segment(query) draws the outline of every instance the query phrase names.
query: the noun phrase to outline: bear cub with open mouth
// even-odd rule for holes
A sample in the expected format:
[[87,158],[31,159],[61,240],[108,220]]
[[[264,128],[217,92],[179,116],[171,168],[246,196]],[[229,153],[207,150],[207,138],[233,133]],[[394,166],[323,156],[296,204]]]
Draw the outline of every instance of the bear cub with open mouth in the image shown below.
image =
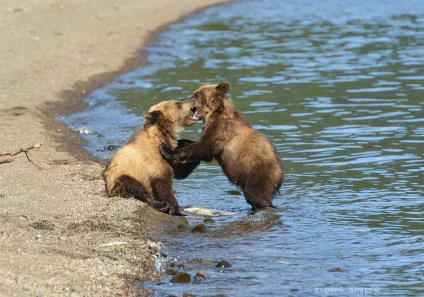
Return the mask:
[[106,184],[106,193],[110,196],[133,197],[147,203],[159,211],[173,215],[181,215],[178,203],[174,195],[173,184],[173,178],[182,179],[186,177],[199,165],[200,161],[179,161],[167,160],[162,157],[159,148],[164,145],[171,148],[184,147],[194,142],[183,139],[177,140],[178,133],[185,127],[193,125],[197,120],[189,115],[191,107],[191,100],[171,100],[162,102],[150,108],[148,112],[144,113],[144,126],[134,134],[130,140],[116,152],[107,165],[103,173],[103,177]]
[[276,150],[270,141],[260,133],[252,128],[242,114],[235,109],[230,100],[225,97],[230,89],[230,82],[224,81],[217,85],[204,85],[197,89],[191,97],[193,114],[190,118],[194,121],[204,120],[203,129],[199,141],[184,147],[174,149],[166,145],[162,146],[161,151],[164,157],[170,160],[186,160],[192,162],[204,161],[209,162],[216,159],[231,182],[241,188],[247,201],[254,210],[273,207],[272,200],[284,181],[284,175],[281,165],[281,161],[277,154]]

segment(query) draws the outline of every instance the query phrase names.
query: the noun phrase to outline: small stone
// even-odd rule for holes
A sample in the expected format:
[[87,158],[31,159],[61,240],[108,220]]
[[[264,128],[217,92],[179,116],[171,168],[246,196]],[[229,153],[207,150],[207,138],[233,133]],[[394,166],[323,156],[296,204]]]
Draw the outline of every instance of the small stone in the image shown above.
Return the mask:
[[221,268],[227,268],[233,266],[230,263],[224,260],[220,261],[219,261],[216,266],[216,267]]
[[205,229],[205,225],[203,224],[199,224],[197,225],[191,229],[191,232],[196,233],[204,233],[206,228]]
[[180,230],[184,230],[188,229],[188,226],[186,225],[181,224],[177,226],[177,229]]
[[171,278],[171,283],[190,283],[191,279],[189,274],[185,273],[180,273]]
[[201,262],[201,264],[208,265],[212,264],[214,262],[212,260],[208,259],[202,259]]
[[207,218],[202,221],[207,224],[209,223],[213,223],[216,221],[210,218]]
[[198,272],[197,272],[194,278],[195,281],[201,281],[205,279],[206,274],[202,271]]
[[117,150],[116,149],[120,147],[116,145],[109,145],[103,148],[106,150],[111,151]]
[[188,226],[189,224],[189,223],[186,217],[184,216],[176,216],[174,219],[175,223],[179,226]]
[[335,267],[328,270],[330,272],[340,272],[342,269],[339,267]]

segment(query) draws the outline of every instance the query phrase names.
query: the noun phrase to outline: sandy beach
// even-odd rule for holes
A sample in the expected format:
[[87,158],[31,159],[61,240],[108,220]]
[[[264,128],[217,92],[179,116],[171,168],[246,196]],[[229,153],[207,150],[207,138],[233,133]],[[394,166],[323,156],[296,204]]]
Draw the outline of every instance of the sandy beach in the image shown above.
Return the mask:
[[[66,125],[55,120],[56,116],[73,112],[84,107],[83,100],[91,91],[110,80],[114,76],[143,64],[143,53],[139,49],[169,24],[196,10],[227,1],[209,0],[198,1],[146,0],[124,0],[119,2],[107,0],[4,0],[0,8],[0,79],[0,156],[0,183],[0,296],[74,296],[147,295],[143,288],[133,284],[159,278],[154,268],[154,255],[159,252],[158,231],[174,226],[172,217],[153,211],[143,203],[129,199],[106,198],[101,173],[104,168],[81,149],[82,139],[67,129]],[[18,153],[13,157],[6,155],[39,143],[43,145]]]

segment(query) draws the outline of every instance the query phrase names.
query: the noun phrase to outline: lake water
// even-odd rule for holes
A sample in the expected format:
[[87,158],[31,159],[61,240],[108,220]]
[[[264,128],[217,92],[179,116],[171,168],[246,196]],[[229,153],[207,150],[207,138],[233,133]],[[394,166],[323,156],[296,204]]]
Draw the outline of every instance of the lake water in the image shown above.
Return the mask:
[[[203,218],[187,217],[190,227],[172,230],[163,235],[166,257],[158,261],[158,270],[176,264],[173,269],[190,273],[192,280],[191,284],[170,284],[172,276],[165,274],[161,283],[141,284],[159,296],[191,294],[200,296],[354,296],[366,294],[376,296],[424,296],[424,173],[424,1],[362,0],[351,1],[321,0],[253,0],[236,2],[197,13],[162,33],[157,41],[147,47],[149,64],[130,73],[117,77],[109,84],[93,92],[87,99],[90,105],[87,110],[64,118],[70,128],[83,134],[88,141],[87,150],[105,160],[113,154],[112,148],[123,144],[142,123],[141,113],[161,100],[187,98],[199,85],[229,80],[232,84],[231,97],[236,108],[244,113],[253,126],[272,140],[284,162],[286,180],[274,202],[278,210],[252,213],[235,186],[229,183],[216,163],[202,164],[188,179],[174,183],[179,204],[216,208],[236,212],[233,216],[218,217],[204,222]],[[182,134],[183,138],[198,139],[201,128],[200,122]],[[206,233],[194,233],[189,230],[200,222],[206,225]],[[227,260],[233,266],[221,269],[214,266],[219,260]],[[197,271],[207,274],[203,281],[192,281]]]

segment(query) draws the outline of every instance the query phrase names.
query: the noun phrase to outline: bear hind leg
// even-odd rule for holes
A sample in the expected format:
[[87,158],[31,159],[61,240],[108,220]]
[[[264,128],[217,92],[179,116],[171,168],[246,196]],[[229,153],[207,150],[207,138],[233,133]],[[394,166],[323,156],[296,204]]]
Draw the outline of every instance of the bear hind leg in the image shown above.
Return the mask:
[[109,192],[111,194],[126,198],[132,197],[137,199],[148,204],[157,210],[166,213],[168,212],[170,207],[167,203],[163,201],[161,202],[151,199],[149,195],[142,185],[135,179],[127,175],[123,175],[116,180],[113,189]]
[[258,176],[251,175],[247,180],[245,185],[242,189],[247,202],[251,205],[253,210],[264,209],[271,207],[274,208],[276,207],[272,204],[272,200],[277,191],[274,186],[262,178]]

